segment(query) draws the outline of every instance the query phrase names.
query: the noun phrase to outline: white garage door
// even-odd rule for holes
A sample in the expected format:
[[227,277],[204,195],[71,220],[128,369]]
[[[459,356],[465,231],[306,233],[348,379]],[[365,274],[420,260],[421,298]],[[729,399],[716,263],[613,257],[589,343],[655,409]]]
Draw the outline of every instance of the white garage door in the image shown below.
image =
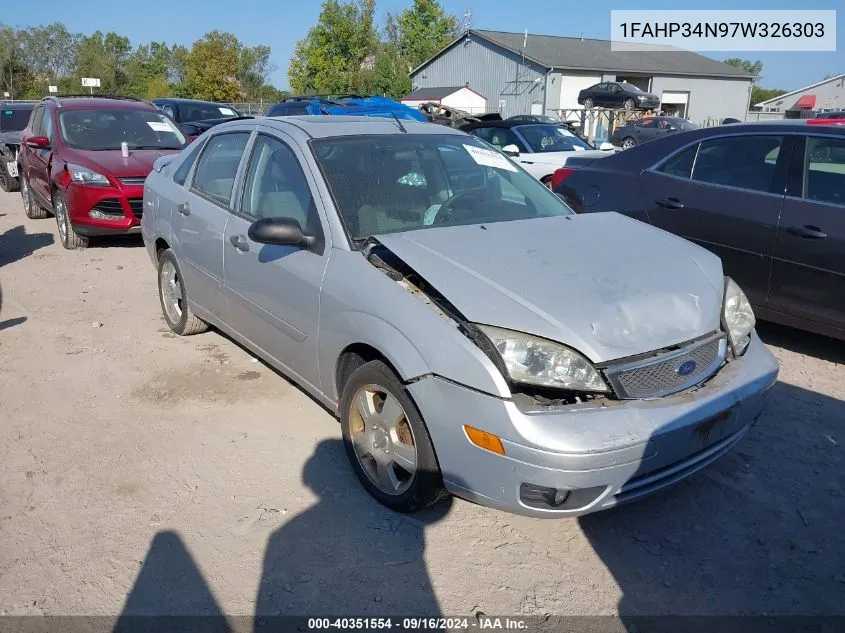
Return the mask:
[[674,92],[664,91],[662,95],[662,104],[683,104],[688,104],[689,92]]
[[560,109],[575,109],[583,107],[576,102],[580,91],[593,85],[601,82],[601,75],[563,75],[561,79]]

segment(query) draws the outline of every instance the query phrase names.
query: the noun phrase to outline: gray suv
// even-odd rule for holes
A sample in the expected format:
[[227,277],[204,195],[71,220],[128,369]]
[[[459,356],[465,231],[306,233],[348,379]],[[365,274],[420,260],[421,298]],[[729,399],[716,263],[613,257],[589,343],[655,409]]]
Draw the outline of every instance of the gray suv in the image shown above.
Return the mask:
[[740,287],[723,276],[720,259],[700,247],[615,213],[576,215],[556,196],[509,159],[479,139],[444,126],[389,119],[305,116],[227,122],[208,131],[178,156],[160,158],[145,184],[142,234],[157,273],[162,312],[171,329],[181,335],[200,333],[212,323],[287,375],[339,417],[348,457],[363,486],[384,505],[405,513],[431,505],[450,493],[516,513],[542,517],[572,516],[605,509],[667,487],[719,458],[749,432],[778,373],[778,364],[754,332],[755,317]]

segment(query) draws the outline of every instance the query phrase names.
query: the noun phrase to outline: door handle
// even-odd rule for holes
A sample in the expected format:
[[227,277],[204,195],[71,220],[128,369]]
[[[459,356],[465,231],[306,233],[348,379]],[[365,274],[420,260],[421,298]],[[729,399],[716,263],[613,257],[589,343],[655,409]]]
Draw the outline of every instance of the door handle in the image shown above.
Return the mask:
[[806,225],[799,227],[791,227],[787,228],[787,232],[798,237],[810,239],[822,239],[827,237],[827,234],[825,233],[818,227],[810,225]]
[[249,245],[247,241],[242,236],[238,235],[230,236],[230,243],[240,251],[245,252],[249,251]]
[[188,203],[187,202],[183,202],[183,203],[178,204],[176,208],[177,208],[178,212],[184,216],[189,216],[190,214],[190,208]]
[[670,198],[655,200],[656,204],[662,207],[669,209],[680,209],[684,208],[684,204],[676,198],[670,196]]

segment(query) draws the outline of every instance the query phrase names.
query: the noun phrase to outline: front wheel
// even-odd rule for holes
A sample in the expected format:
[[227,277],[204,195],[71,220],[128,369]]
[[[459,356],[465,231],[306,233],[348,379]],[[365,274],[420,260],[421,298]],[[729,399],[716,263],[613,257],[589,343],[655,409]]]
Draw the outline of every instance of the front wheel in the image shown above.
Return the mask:
[[623,103],[623,108],[628,111],[630,111],[634,109],[636,104],[635,101],[631,98],[627,98]]
[[629,149],[635,146],[636,143],[632,137],[627,137],[623,140],[622,144],[622,148],[625,149]]
[[585,98],[583,104],[585,109],[592,109],[594,106],[594,100],[591,98]]
[[370,361],[355,370],[344,385],[340,401],[341,428],[346,452],[356,476],[371,495],[382,504],[395,511],[406,513],[421,510],[435,504],[447,496],[432,444],[423,420],[399,379],[387,365],[380,361]]
[[69,218],[69,212],[67,202],[61,191],[55,190],[53,193],[53,210],[57,223],[60,239],[63,247],[69,250],[84,248],[88,247],[88,238],[78,235],[72,225]]

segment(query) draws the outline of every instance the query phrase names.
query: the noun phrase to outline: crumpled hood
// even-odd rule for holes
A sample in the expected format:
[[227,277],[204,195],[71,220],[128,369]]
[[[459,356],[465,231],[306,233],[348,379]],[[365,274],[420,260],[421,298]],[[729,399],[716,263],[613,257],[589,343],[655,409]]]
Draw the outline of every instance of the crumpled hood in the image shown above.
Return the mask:
[[522,331],[564,343],[598,363],[651,351],[689,340],[719,329],[723,282],[722,262],[713,254],[678,237],[616,213],[599,213],[455,227],[441,227],[376,236],[378,240],[403,260],[451,302],[469,321]]
[[0,133],[0,144],[11,145],[20,145],[21,139],[21,131],[8,131]]
[[78,164],[108,176],[110,175],[117,178],[136,177],[146,177],[152,169],[155,160],[160,157],[179,153],[180,150],[170,150],[166,149],[156,150],[129,150],[129,158],[123,158],[120,150],[108,150],[90,151],[67,148],[65,155],[67,162]]

